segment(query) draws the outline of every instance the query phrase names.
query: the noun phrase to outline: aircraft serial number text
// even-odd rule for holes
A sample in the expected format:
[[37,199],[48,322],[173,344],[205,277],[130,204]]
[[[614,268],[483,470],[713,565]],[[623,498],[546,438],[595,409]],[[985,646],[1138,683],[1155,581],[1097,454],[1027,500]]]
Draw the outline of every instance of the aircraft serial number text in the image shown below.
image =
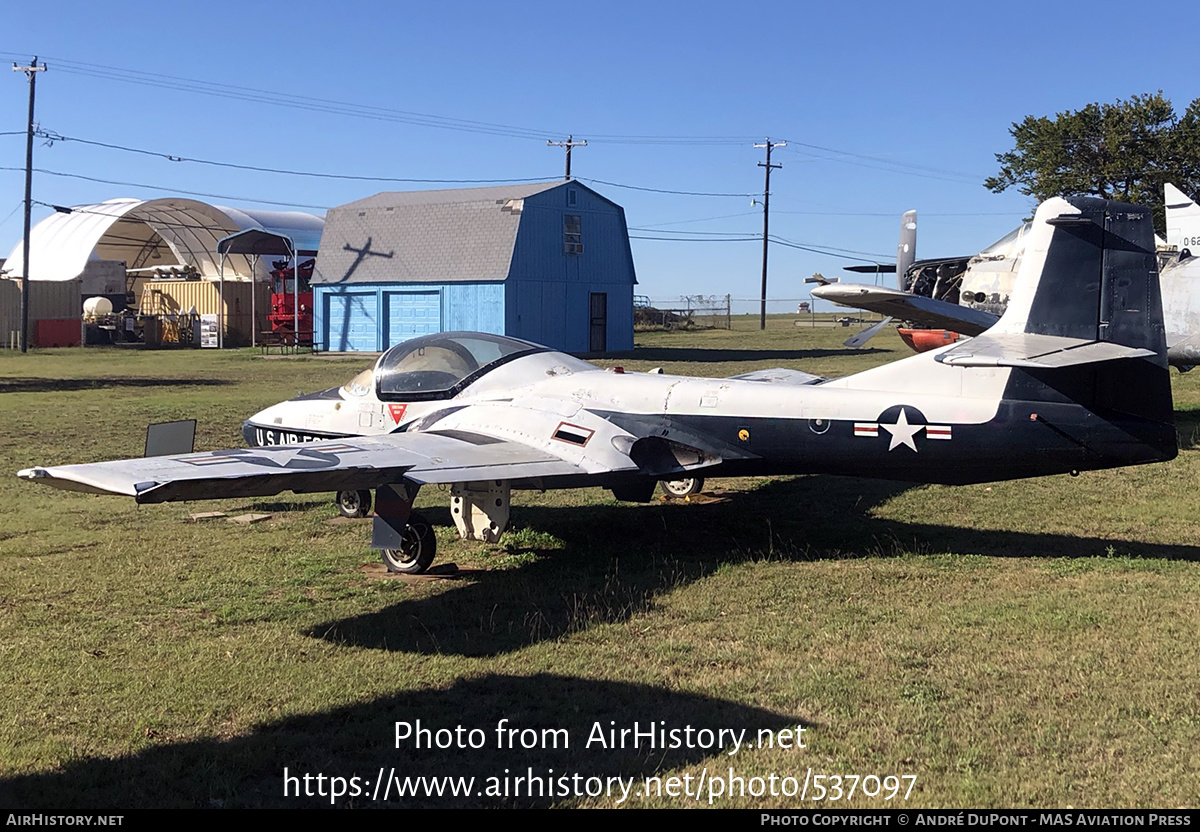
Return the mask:
[[290,431],[286,431],[273,429],[255,428],[255,441],[260,446],[277,446],[301,444],[321,441],[329,439],[329,437]]

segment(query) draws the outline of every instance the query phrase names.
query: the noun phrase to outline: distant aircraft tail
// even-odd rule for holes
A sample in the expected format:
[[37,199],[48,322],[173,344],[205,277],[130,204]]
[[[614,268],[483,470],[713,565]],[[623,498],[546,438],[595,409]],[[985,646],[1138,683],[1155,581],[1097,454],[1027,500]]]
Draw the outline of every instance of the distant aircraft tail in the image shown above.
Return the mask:
[[1193,254],[1200,254],[1200,206],[1171,183],[1164,183],[1164,198],[1166,209],[1167,244],[1182,250],[1187,249]]
[[917,213],[914,209],[903,213],[897,252],[896,272],[897,276],[897,288],[904,289],[903,282],[904,276],[915,261],[917,230]]
[[[915,261],[917,222],[917,211],[909,210],[902,215],[902,219],[897,250],[896,270],[896,283],[904,296],[909,293],[903,291],[904,276]],[[844,345],[855,349],[863,347],[872,338],[890,324],[895,317],[889,313],[885,318],[872,326],[853,335],[844,341]],[[822,297],[821,291],[813,290],[813,297]],[[848,286],[843,291],[843,296],[846,291],[855,291],[856,287]],[[835,297],[830,297],[836,303],[841,302]],[[885,290],[889,295],[891,290]]]

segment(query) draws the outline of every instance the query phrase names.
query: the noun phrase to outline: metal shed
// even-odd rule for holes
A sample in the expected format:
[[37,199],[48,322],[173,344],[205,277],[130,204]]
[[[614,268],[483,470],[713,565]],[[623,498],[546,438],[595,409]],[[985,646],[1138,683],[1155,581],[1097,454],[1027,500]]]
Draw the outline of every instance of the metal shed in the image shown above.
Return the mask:
[[636,279],[623,208],[574,180],[483,188],[383,193],[329,210],[313,277],[316,338],[324,349],[378,351],[412,337],[440,331],[471,330],[510,335],[573,352],[607,352],[633,348],[633,293]]
[[[300,248],[291,235],[252,228],[222,238],[217,244],[217,251],[220,257],[220,270],[219,293],[224,299],[224,267],[227,258],[232,255],[241,255],[248,258],[252,264],[251,273],[258,275],[257,263],[264,256],[286,256],[298,266],[300,257],[316,257],[317,248]],[[251,292],[251,320],[253,324],[251,330],[251,346],[257,346],[258,314],[256,292]],[[294,316],[293,332],[298,337],[300,329],[299,322],[300,305],[298,301],[299,279],[292,281],[293,291],[298,295],[293,303]],[[219,343],[224,346],[225,321],[218,320]]]

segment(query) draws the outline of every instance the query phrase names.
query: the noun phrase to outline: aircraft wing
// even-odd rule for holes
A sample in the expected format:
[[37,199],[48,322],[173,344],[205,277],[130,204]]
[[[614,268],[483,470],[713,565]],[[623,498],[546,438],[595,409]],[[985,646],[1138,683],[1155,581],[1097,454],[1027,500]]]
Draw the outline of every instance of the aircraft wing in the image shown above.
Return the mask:
[[970,336],[979,335],[1000,320],[997,316],[967,307],[918,295],[892,288],[851,284],[830,284],[813,288],[811,292],[812,296],[845,306],[862,309],[929,327],[949,330]]
[[464,482],[491,479],[518,479],[585,473],[581,467],[525,444],[459,431],[391,434],[276,447],[263,447],[27,469],[18,472],[18,477],[68,490],[129,496],[142,503],[233,497],[268,496],[290,490],[298,493],[369,489],[400,481],[403,476],[422,484]]
[[985,334],[953,347],[936,356],[936,361],[953,366],[976,367],[1015,367],[1049,369],[1126,358],[1155,356],[1154,352],[1147,349],[1134,348],[1106,341],[1090,341],[1076,338],[1026,333],[1008,333],[1004,334]]

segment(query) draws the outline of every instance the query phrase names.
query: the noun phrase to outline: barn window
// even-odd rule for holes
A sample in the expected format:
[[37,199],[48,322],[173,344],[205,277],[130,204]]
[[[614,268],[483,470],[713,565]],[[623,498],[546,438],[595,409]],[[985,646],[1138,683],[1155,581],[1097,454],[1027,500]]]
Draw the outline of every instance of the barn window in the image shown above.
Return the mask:
[[581,233],[581,215],[564,215],[563,237],[564,247],[564,253],[569,254],[582,254],[583,248]]

